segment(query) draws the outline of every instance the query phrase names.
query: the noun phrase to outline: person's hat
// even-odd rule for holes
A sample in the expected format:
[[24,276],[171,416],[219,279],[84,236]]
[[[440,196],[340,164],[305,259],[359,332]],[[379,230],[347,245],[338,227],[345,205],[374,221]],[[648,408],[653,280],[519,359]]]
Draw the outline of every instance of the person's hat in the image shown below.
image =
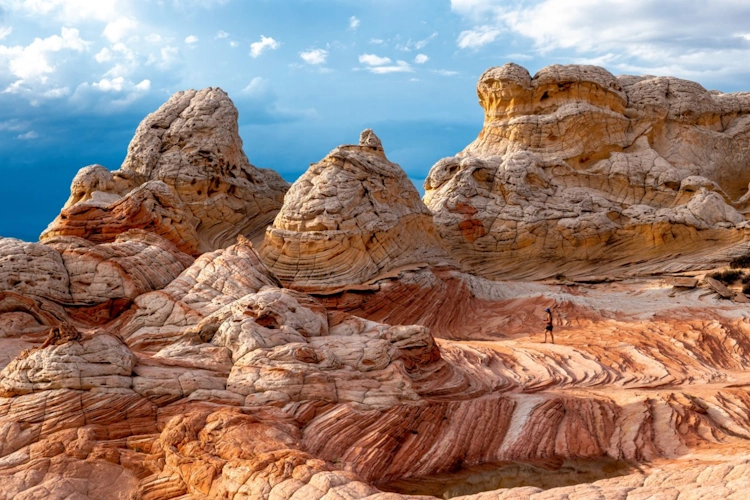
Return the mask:
[[550,308],[546,308],[545,312],[546,311],[547,312],[551,312],[551,309]]

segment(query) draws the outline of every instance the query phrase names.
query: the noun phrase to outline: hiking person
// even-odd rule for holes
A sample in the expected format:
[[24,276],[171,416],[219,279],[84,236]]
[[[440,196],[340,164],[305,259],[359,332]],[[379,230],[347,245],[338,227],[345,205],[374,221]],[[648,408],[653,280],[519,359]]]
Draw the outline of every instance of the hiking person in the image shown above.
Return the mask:
[[547,334],[549,334],[551,338],[551,343],[554,344],[553,323],[553,319],[551,309],[547,308],[545,311],[545,324],[546,322],[544,337],[544,343],[547,343]]

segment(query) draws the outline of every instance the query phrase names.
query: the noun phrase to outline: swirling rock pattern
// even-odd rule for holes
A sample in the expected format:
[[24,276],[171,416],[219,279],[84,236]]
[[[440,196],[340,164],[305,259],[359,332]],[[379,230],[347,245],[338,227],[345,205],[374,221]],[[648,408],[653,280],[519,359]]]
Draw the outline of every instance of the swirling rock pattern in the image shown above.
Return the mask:
[[192,255],[227,246],[234,242],[238,234],[252,237],[261,234],[279,210],[288,185],[276,172],[251,166],[242,148],[242,142],[238,133],[238,112],[226,93],[216,87],[175,93],[167,102],[141,122],[128,149],[128,154],[120,170],[111,172],[97,164],[80,170],[71,186],[71,194],[62,212],[42,235],[41,240],[63,235],[84,237],[96,243],[112,241],[115,235],[132,228],[148,229],[167,238],[182,250]]
[[267,232],[261,252],[264,261],[286,286],[310,292],[326,292],[347,287],[365,285],[379,276],[400,267],[428,263],[435,264],[448,262],[429,211],[419,198],[417,191],[399,166],[387,160],[380,141],[370,129],[362,132],[359,145],[347,145],[336,148],[321,161],[313,165],[290,188],[282,209]]
[[689,254],[688,264],[701,254],[714,255],[718,247],[731,245],[746,237],[747,190],[750,174],[746,167],[750,159],[750,94],[709,92],[694,82],[662,77],[616,77],[596,66],[551,66],[532,76],[523,68],[511,63],[484,72],[476,88],[485,115],[484,126],[478,138],[457,156],[443,159],[434,165],[425,183],[425,202],[435,214],[435,222],[453,255],[468,270],[488,277],[513,276],[591,275],[591,262],[607,273],[626,266],[675,258],[675,254]]
[[[74,178],[71,201],[38,244],[0,238],[0,498],[235,499],[354,499],[391,500],[462,496],[468,500],[502,499],[747,498],[750,433],[750,316],[735,283],[728,289],[704,278],[718,260],[750,250],[744,239],[747,169],[738,163],[709,163],[729,151],[741,163],[746,156],[746,95],[723,96],[674,79],[615,77],[598,67],[553,67],[532,78],[519,66],[506,66],[485,73],[478,88],[486,111],[486,127],[476,142],[456,158],[444,160],[431,173],[426,199],[436,210],[434,219],[399,166],[387,161],[379,137],[365,129],[358,145],[338,147],[294,184],[258,253],[251,239],[268,224],[259,193],[284,192],[277,178],[249,168],[236,135],[236,110],[219,90],[180,93],[142,124],[121,172],[90,166]],[[617,272],[634,257],[633,278],[591,285],[558,277],[548,282],[491,281],[477,275]],[[547,307],[553,310],[556,345],[541,343]],[[569,261],[537,267],[536,254],[553,259],[570,246]],[[643,274],[650,269],[672,274],[699,267],[701,271],[666,279]],[[705,139],[715,150],[709,155],[695,149]],[[513,244],[517,261],[504,259]],[[681,259],[669,257],[676,244]]]

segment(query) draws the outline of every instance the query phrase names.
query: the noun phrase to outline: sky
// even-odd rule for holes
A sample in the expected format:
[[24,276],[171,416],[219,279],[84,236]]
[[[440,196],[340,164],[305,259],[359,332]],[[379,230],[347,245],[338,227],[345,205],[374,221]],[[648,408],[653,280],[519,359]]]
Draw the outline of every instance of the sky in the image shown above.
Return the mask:
[[274,169],[291,182],[338,145],[357,142],[361,129],[372,128],[381,137],[388,157],[399,164],[419,186],[436,160],[459,152],[478,135],[483,117],[474,86],[484,70],[513,61],[533,73],[550,64],[596,64],[615,74],[647,74],[685,78],[722,92],[750,91],[750,0],[0,0],[0,235],[35,241],[68,198],[70,182],[78,169],[97,162],[113,170],[119,168],[138,123],[178,90],[222,87],[239,108],[240,131],[246,154],[255,166]]

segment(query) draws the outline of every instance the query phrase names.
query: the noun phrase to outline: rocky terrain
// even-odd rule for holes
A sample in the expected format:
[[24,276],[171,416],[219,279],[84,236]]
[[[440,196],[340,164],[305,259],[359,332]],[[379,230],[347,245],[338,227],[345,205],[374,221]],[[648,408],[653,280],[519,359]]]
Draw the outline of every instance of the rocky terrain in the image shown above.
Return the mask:
[[[276,173],[252,166],[243,152],[234,104],[221,89],[180,92],[140,124],[120,171],[96,165],[83,168],[72,182],[70,199],[36,244],[0,237],[0,498],[118,499],[473,499],[740,499],[750,497],[750,298],[750,244],[748,223],[750,170],[750,94],[721,94],[675,78],[615,76],[596,66],[552,66],[531,77],[524,68],[511,64],[486,71],[477,86],[486,121],[476,141],[454,157],[440,160],[429,173],[423,200],[372,130],[362,131],[358,144],[337,147],[289,187]],[[543,343],[544,308],[552,308],[556,343]]]

